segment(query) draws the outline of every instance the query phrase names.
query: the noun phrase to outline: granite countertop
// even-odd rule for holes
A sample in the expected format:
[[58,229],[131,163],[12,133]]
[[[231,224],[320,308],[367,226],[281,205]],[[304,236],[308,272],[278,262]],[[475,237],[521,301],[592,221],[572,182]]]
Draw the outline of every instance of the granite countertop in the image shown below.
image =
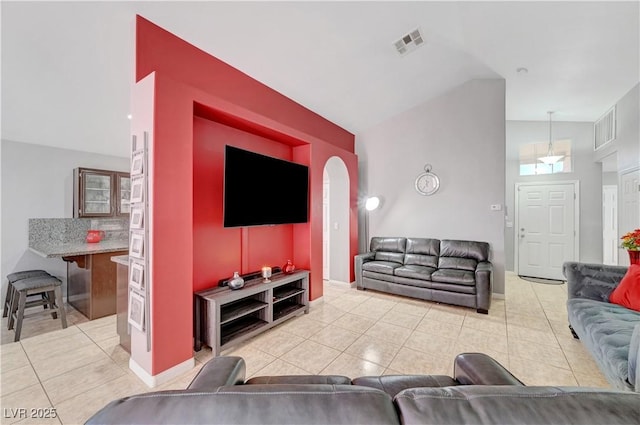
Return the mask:
[[111,257],[111,261],[128,267],[129,265],[129,256],[127,255],[121,255],[117,256],[113,256]]
[[[69,257],[74,256],[105,253],[129,250],[128,219],[96,219],[74,218],[46,218],[42,219],[29,219],[29,250],[42,257],[49,258]],[[97,243],[86,243],[86,236],[89,229],[100,230],[104,231],[103,239]]]
[[110,239],[112,240],[103,240],[97,243],[88,243],[84,241],[75,241],[60,243],[52,243],[42,242],[31,245],[29,249],[33,252],[45,258],[50,258],[103,253],[121,251],[128,251],[128,240]]

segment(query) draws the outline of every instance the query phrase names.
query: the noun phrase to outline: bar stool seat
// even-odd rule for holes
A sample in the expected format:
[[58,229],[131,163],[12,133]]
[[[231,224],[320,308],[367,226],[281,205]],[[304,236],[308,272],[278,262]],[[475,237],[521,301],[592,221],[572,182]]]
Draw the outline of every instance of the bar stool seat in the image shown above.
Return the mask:
[[[61,286],[62,282],[57,278],[48,274],[17,280],[12,283],[14,294],[11,299],[9,323],[8,328],[13,329],[15,323],[15,336],[14,341],[19,341],[24,318],[45,314],[51,314],[54,319],[60,318],[63,329],[67,327],[66,315],[63,303]],[[48,305],[49,309],[25,315],[25,308],[42,305]],[[46,294],[47,296],[41,299],[27,302],[28,295]]]
[[8,282],[3,311],[3,317],[7,317],[9,309],[11,304],[11,300],[14,294],[13,287],[13,283],[19,280],[40,276],[51,276],[49,273],[43,270],[26,270],[28,271],[23,271],[11,273],[7,275]]

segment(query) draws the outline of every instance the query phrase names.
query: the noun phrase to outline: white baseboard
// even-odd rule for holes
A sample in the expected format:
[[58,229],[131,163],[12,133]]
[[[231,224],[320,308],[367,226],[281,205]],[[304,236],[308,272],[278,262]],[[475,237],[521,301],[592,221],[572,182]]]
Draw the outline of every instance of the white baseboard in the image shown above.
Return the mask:
[[492,298],[497,299],[505,299],[505,294],[493,293],[492,294]]
[[153,388],[169,381],[189,371],[195,367],[195,360],[193,357],[179,364],[156,375],[150,375],[148,372],[135,362],[133,358],[130,358],[129,363],[129,367],[148,387]]

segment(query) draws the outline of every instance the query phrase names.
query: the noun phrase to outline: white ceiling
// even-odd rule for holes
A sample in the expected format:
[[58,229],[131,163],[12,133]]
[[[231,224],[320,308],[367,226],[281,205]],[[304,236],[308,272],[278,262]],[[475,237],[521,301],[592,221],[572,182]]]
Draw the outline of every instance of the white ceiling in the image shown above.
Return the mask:
[[[133,78],[134,14],[141,15],[343,127],[355,134],[473,78],[504,78],[506,82],[506,120],[546,120],[548,110],[555,110],[554,121],[594,121],[640,80],[640,49],[639,2],[479,2],[33,2],[2,2],[2,139],[48,145],[121,156],[128,156],[129,120],[129,94]],[[424,46],[401,58],[394,50],[393,42],[419,26],[427,40]],[[523,76],[515,71],[521,66],[530,70]]]

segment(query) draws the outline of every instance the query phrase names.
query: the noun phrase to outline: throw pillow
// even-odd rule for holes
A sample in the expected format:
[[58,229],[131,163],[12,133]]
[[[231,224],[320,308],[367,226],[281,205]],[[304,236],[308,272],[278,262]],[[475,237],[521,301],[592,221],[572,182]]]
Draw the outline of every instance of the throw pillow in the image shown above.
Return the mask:
[[631,265],[620,283],[613,291],[610,295],[609,300],[612,303],[618,304],[633,310],[640,311],[640,265],[633,264]]

